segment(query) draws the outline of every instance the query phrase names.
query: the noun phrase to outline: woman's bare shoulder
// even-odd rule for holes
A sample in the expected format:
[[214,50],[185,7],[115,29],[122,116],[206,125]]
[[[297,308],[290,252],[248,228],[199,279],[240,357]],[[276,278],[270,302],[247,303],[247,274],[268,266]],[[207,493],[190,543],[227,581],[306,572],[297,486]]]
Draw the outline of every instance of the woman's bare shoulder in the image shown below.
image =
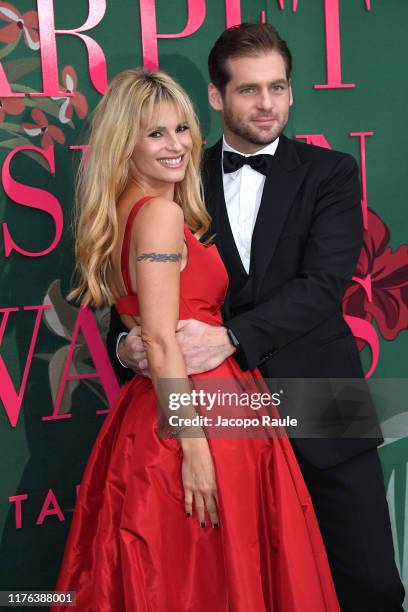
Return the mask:
[[160,216],[165,215],[176,220],[179,220],[184,218],[182,209],[177,203],[172,200],[166,198],[161,196],[156,196],[145,203],[141,209],[146,215],[153,216]]
[[134,225],[134,230],[136,234],[144,233],[150,229],[158,234],[180,231],[184,224],[184,216],[181,207],[175,202],[160,196],[161,197],[155,197],[144,204],[137,215],[138,219],[138,223]]

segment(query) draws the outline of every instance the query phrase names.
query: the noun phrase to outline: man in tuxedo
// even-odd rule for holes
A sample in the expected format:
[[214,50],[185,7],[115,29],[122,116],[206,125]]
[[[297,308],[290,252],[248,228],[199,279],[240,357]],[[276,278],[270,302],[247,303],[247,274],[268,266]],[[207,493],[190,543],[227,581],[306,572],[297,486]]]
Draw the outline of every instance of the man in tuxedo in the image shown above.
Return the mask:
[[[230,284],[223,310],[224,327],[211,326],[195,320],[179,321],[177,336],[190,374],[211,370],[232,353],[244,370],[259,368],[266,379],[315,379],[364,378],[354,337],[342,316],[341,303],[344,292],[352,277],[362,244],[362,218],[357,164],[351,156],[291,140],[283,135],[292,101],[290,78],[292,63],[290,50],[270,24],[242,24],[224,32],[216,42],[209,56],[209,100],[211,107],[222,114],[224,137],[204,153],[202,174],[206,204],[212,219],[211,232],[229,274]],[[332,437],[294,439],[292,444],[312,498],[327,552],[342,612],[401,612],[404,592],[395,564],[389,517],[377,447],[382,441],[380,435],[362,438]],[[120,320],[113,308],[108,344],[113,363],[123,380],[127,371],[120,366],[115,352],[124,366],[143,372],[147,365],[140,338],[140,327],[122,337]],[[323,409],[324,415],[342,419],[342,402],[330,402]]]

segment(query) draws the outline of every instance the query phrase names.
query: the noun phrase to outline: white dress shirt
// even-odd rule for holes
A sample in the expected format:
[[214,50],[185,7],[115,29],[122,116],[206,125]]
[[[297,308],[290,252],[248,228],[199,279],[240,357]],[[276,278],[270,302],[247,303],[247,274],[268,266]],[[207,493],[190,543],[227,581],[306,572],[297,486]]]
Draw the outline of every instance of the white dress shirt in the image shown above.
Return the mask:
[[[223,173],[223,180],[224,194],[229,221],[235,242],[243,265],[247,273],[249,273],[252,236],[262,196],[266,176],[252,169],[249,165],[245,165],[234,173]],[[274,155],[279,142],[279,137],[276,140],[254,154],[267,154]],[[230,146],[223,136],[223,144],[222,151],[230,151],[241,155],[248,156]]]

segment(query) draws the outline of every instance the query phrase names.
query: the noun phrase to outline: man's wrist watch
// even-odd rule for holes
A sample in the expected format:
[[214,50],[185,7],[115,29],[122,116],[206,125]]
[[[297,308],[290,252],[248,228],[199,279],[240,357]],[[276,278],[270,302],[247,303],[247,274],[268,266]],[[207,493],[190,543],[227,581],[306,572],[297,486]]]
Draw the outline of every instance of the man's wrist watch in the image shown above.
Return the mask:
[[227,333],[227,334],[232,345],[238,350],[240,349],[240,343],[238,339],[232,330],[226,326],[225,326]]

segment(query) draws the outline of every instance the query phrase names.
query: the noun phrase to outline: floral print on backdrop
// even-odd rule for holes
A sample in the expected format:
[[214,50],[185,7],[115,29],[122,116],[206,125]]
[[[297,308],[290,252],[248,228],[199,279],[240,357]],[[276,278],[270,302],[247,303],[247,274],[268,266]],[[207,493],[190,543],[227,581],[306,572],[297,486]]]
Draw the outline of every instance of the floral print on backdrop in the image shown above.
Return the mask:
[[[39,56],[35,53],[18,60],[5,60],[15,49],[21,40],[30,52],[37,52],[40,47],[38,28],[38,16],[36,11],[21,12],[11,4],[0,1],[0,42],[7,43],[0,51],[0,60],[10,83],[11,91],[27,94],[24,98],[0,98],[0,130],[9,137],[0,139],[0,147],[11,149],[20,146],[34,145],[46,148],[52,144],[64,144],[66,139],[62,127],[67,126],[75,131],[74,116],[82,120],[88,115],[88,103],[85,95],[77,89],[78,80],[76,70],[69,64],[62,69],[60,91],[70,95],[51,98],[31,98],[27,95],[36,91],[14,81],[40,67]],[[44,158],[31,151],[23,152],[48,170],[47,162]],[[31,107],[31,122],[16,123],[18,116]],[[56,120],[61,126],[55,124]]]
[[[351,283],[345,294],[343,302],[343,310],[344,314],[366,319],[370,324],[374,320],[381,335],[385,340],[392,341],[403,331],[408,329],[408,245],[401,245],[394,252],[388,244],[390,239],[390,231],[380,217],[368,208],[368,226],[369,230],[364,233],[364,243],[357,265],[355,275],[363,279],[370,275],[371,281],[368,292],[357,282]],[[366,345],[364,341],[356,339],[360,350]]]
[[[24,98],[0,98],[0,147],[10,149],[21,146],[34,145],[46,149],[50,146],[64,145],[66,141],[64,130],[68,127],[73,130],[77,129],[73,119],[84,119],[88,113],[88,104],[86,96],[78,90],[78,79],[76,71],[73,66],[67,65],[62,69],[60,91],[70,95],[47,98],[32,98],[27,95],[36,91],[20,84],[16,80],[41,67],[37,53],[40,47],[38,28],[38,16],[36,11],[21,12],[11,4],[0,1],[0,42],[6,43],[0,51],[0,58],[12,91],[26,94]],[[45,302],[53,305],[53,311],[46,311],[45,322],[49,329],[55,334],[70,341],[78,309],[68,303],[62,298],[59,281],[53,281],[47,291]],[[59,384],[68,350],[68,344],[52,354],[45,353],[35,355],[49,362],[49,379],[53,402]],[[80,345],[74,353],[73,370],[85,373],[92,369],[87,363],[89,355],[85,345]],[[71,405],[71,395],[79,383],[71,381],[63,398],[62,411],[68,411]],[[18,60],[7,58],[19,44],[24,44],[31,54]],[[89,387],[102,401],[106,402],[96,380],[81,382]],[[97,319],[102,335],[106,335],[106,310],[97,314]],[[48,166],[44,158],[31,151],[24,151],[24,153],[48,170]],[[24,114],[30,113],[30,120],[17,123],[18,118]]]
[[38,29],[38,16],[36,11],[29,11],[22,14],[12,5],[4,2],[0,2],[0,18],[8,24],[0,30],[0,41],[14,45],[18,43],[21,36],[28,47],[33,50],[38,50],[40,47]]

